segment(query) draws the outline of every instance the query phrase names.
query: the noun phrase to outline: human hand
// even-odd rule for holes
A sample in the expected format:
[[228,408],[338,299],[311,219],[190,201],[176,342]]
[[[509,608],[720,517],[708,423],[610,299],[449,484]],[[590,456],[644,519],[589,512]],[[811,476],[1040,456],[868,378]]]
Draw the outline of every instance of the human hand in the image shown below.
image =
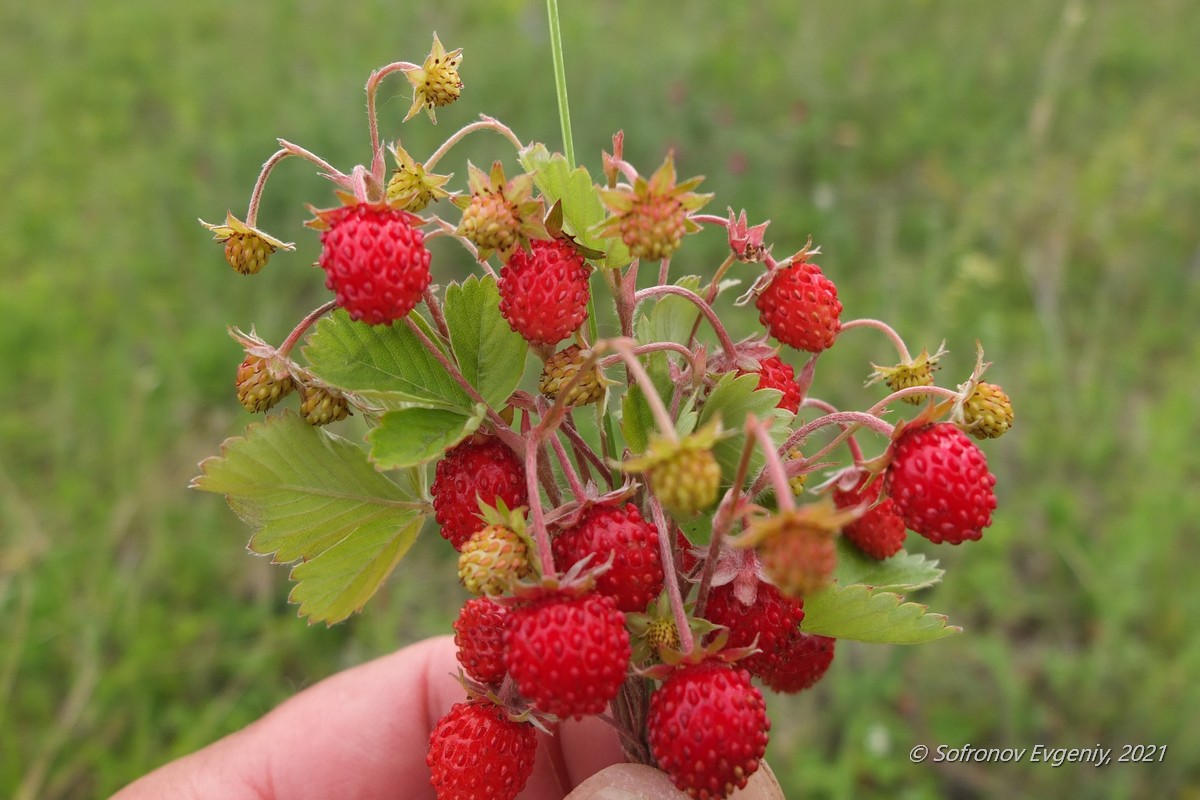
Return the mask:
[[[426,640],[331,677],[303,691],[246,728],[148,774],[116,794],[111,800],[221,798],[225,800],[295,800],[336,798],[435,798],[425,760],[429,735],[441,716],[464,697],[462,687],[450,676],[458,670],[453,639],[448,636]],[[614,730],[596,718],[562,722],[557,736],[540,735],[535,769],[518,800],[641,800],[676,800],[684,797],[663,773],[648,767],[624,763]],[[740,800],[773,800],[784,797],[770,770],[763,765],[744,790],[731,796]]]

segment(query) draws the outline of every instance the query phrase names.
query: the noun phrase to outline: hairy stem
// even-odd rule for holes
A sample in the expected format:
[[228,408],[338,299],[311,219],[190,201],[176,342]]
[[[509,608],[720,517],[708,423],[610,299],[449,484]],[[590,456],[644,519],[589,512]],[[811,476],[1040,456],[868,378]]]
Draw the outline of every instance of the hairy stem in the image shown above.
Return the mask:
[[695,642],[690,629],[675,567],[670,529],[660,502],[652,493],[649,500],[653,520],[658,532],[661,562],[664,573],[664,584],[667,589],[675,623],[679,635],[681,652],[686,655],[694,650]]
[[336,306],[336,300],[331,300],[316,308],[302,319],[283,342],[278,351],[278,355],[282,358],[287,358],[297,342],[301,339],[310,327],[322,316],[332,311]]
[[372,72],[365,87],[367,98],[367,107],[372,156],[371,173],[375,180],[382,183],[384,175],[384,151],[380,141],[376,100],[377,89],[383,78],[398,71],[408,71],[420,68],[416,65],[409,62],[394,62]]
[[633,348],[629,340],[625,339],[613,340],[613,344],[625,362],[630,376],[640,387],[658,426],[660,434],[672,441],[678,441],[674,423],[655,387],[652,380],[638,359],[633,353]]
[[251,228],[255,227],[262,194],[268,177],[276,165],[285,158],[293,154],[286,149],[280,149],[269,158],[263,165],[252,191],[246,216],[246,224]]
[[513,131],[498,120],[486,115],[481,115],[481,120],[466,125],[451,136],[426,160],[424,167],[426,171],[431,171],[438,162],[449,152],[451,148],[472,132],[483,130],[492,130],[502,135],[510,141],[519,152],[524,148],[524,144],[518,139]]
[[705,300],[695,293],[682,287],[670,285],[660,285],[638,291],[635,295],[635,306],[652,297],[663,295],[674,295],[682,297],[693,303],[700,311],[708,321],[716,334],[725,354],[731,361],[736,359],[736,349],[723,324],[710,305]]
[[781,459],[765,425],[760,422],[754,415],[749,415],[746,422],[748,433],[752,430],[762,449],[766,460],[764,471],[769,475],[775,490],[777,503],[781,511],[790,512],[795,510],[795,504],[788,481],[787,475]]
[[841,332],[857,328],[874,328],[884,333],[893,344],[902,362],[907,363],[912,361],[908,348],[895,329],[883,321],[869,318],[850,320],[841,324]]

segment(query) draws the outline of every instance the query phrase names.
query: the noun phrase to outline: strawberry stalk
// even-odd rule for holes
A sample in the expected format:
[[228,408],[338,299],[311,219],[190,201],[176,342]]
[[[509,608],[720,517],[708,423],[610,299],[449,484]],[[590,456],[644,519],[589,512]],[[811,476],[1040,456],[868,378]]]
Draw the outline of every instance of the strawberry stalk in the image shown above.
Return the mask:
[[668,285],[660,285],[637,291],[634,297],[635,307],[643,301],[652,297],[663,295],[675,295],[685,298],[694,304],[709,322],[716,334],[726,356],[732,361],[736,361],[737,357],[736,349],[724,326],[709,303],[695,293],[680,286]]
[[679,441],[674,423],[650,377],[633,352],[634,348],[629,340],[625,339],[612,340],[612,345],[624,360],[630,377],[639,385],[658,426],[661,435],[673,442]]
[[295,345],[304,335],[311,326],[322,316],[333,310],[337,305],[335,300],[331,300],[313,310],[300,321],[283,342],[278,351],[279,357],[286,358]]
[[376,100],[377,89],[383,78],[396,72],[406,72],[412,70],[419,69],[418,65],[408,62],[394,62],[372,72],[368,79],[365,89],[367,97],[368,120],[371,142],[372,159],[371,174],[378,183],[383,183],[385,168],[385,153],[380,141]]
[[752,431],[762,448],[766,462],[763,470],[769,477],[774,486],[777,504],[782,512],[791,512],[795,510],[795,503],[788,482],[788,478],[781,459],[765,425],[752,414],[747,417],[746,424],[747,433]]
[[695,641],[689,626],[678,577],[675,571],[675,563],[672,538],[662,505],[654,494],[649,494],[649,501],[653,522],[658,532],[660,551],[660,557],[664,574],[664,585],[667,591],[680,643],[680,651],[687,656],[695,649]]
[[869,318],[863,318],[841,323],[841,332],[857,328],[873,328],[882,332],[890,339],[898,353],[901,362],[906,363],[912,361],[908,348],[895,329],[883,321]]
[[510,128],[496,119],[486,115],[481,115],[481,119],[465,126],[454,133],[426,160],[424,167],[426,171],[431,171],[434,167],[454,146],[471,133],[481,130],[492,130],[502,135],[509,140],[519,152],[525,149],[525,146]]
[[698,617],[702,617],[715,572],[718,564],[722,540],[742,513],[742,508],[745,497],[741,488],[747,477],[750,459],[756,443],[748,435],[745,439],[734,479],[714,514],[712,525],[712,531],[707,554],[699,581],[694,613]]

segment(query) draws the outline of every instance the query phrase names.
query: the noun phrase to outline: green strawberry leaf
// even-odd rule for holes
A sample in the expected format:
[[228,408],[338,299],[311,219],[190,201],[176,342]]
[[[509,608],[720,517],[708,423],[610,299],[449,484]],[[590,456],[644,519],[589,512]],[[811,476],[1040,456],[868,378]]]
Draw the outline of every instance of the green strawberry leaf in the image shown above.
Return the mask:
[[528,345],[522,337],[511,329],[499,310],[500,299],[496,278],[472,276],[461,284],[453,283],[446,288],[444,313],[455,358],[465,378],[493,408],[501,407],[520,383],[525,368]]
[[873,643],[898,644],[914,644],[932,641],[961,632],[961,628],[949,625],[946,616],[927,612],[927,606],[904,601],[901,595],[860,585],[855,585],[842,588],[833,586],[805,598],[804,607],[805,614],[800,630],[814,634]]
[[293,567],[290,578],[297,582],[289,596],[290,602],[299,604],[299,614],[308,618],[310,623],[323,622],[332,625],[360,611],[390,574],[414,542],[425,519],[417,514],[399,530],[390,525],[366,525],[315,557]]
[[[699,423],[701,427],[718,417],[724,429],[735,434],[717,442],[713,451],[721,467],[723,480],[732,481],[736,474],[737,467],[745,441],[743,428],[746,419],[751,413],[761,420],[769,422],[769,432],[772,440],[779,446],[786,440],[793,417],[791,413],[776,407],[783,393],[774,389],[757,390],[758,376],[753,374],[738,376],[731,372],[722,375],[710,393],[701,411]],[[749,462],[749,475],[754,476],[761,470],[765,462],[761,449],[756,447]]]
[[877,590],[912,591],[932,586],[941,580],[945,570],[938,567],[938,561],[920,554],[901,551],[889,558],[881,561],[867,556],[842,536],[837,540],[838,558],[835,578],[840,586],[864,585]]
[[657,429],[653,414],[639,386],[635,384],[629,387],[622,399],[621,430],[625,441],[625,445],[633,454],[639,454],[645,451],[648,446],[650,433]]
[[[320,380],[379,404],[393,407],[409,403],[457,410],[470,414],[474,403],[432,353],[428,351],[404,322],[400,321],[391,326],[373,325],[353,321],[340,309],[318,323],[304,350],[310,369]],[[437,342],[438,338],[424,319],[414,311],[409,316],[431,341]]]
[[543,144],[535,143],[521,152],[519,160],[525,170],[533,174],[535,183],[545,198],[548,208],[561,199],[564,218],[564,230],[584,246],[606,253],[605,265],[610,268],[624,267],[631,260],[627,247],[617,238],[596,236],[591,230],[606,217],[607,213],[589,173],[582,165],[572,169],[562,154],[549,152]]
[[[290,411],[249,426],[244,436],[227,439],[220,455],[205,459],[191,487],[224,495],[232,510],[255,530],[249,546],[254,553],[273,554],[273,563],[311,562],[337,547],[339,555],[326,559],[342,576],[356,570],[362,573],[353,592],[340,595],[345,602],[309,603],[315,620],[335,622],[354,612],[372,594],[407,548],[429,505],[370,465],[362,447],[307,424]],[[388,548],[386,572],[377,561]],[[314,569],[306,572],[320,583],[321,571]],[[412,477],[404,473],[405,483]]]
[[469,416],[453,410],[416,407],[390,411],[383,414],[378,425],[366,436],[370,446],[370,460],[380,469],[393,469],[419,466],[440,457],[446,450],[462,441],[477,430],[486,414],[487,406],[479,402]]

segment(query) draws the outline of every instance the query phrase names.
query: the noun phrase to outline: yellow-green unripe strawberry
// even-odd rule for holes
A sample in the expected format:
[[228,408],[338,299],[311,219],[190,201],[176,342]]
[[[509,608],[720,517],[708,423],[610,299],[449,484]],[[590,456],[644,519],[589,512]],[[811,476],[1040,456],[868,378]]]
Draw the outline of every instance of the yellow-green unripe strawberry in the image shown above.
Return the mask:
[[350,415],[349,403],[345,396],[336,390],[326,387],[309,384],[301,387],[301,402],[300,411],[304,420],[314,426],[321,426],[341,420]]
[[242,406],[252,413],[266,412],[294,389],[294,382],[290,375],[285,373],[279,376],[273,374],[266,359],[248,353],[237,369],[236,386],[238,399]]
[[978,439],[996,438],[1009,430],[1014,420],[1014,411],[1009,397],[998,385],[981,382],[975,386],[974,391],[963,405],[963,419],[967,432]]
[[460,581],[469,592],[476,595],[504,594],[517,581],[528,576],[532,570],[529,558],[529,550],[525,540],[516,531],[501,525],[488,525],[470,536],[461,549],[458,561],[458,573]]
[[561,392],[579,373],[587,355],[579,345],[573,344],[546,360],[538,385],[540,393],[555,403],[561,401],[568,409],[600,401],[604,394],[604,389],[598,369],[593,364],[567,390],[565,396],[560,397]]
[[646,452],[641,456],[626,462],[623,466],[624,471],[643,473],[648,478],[651,491],[671,515],[680,519],[692,517],[712,506],[717,500],[722,471],[711,449],[720,436],[718,426],[713,424],[680,439],[659,436],[652,439]]

